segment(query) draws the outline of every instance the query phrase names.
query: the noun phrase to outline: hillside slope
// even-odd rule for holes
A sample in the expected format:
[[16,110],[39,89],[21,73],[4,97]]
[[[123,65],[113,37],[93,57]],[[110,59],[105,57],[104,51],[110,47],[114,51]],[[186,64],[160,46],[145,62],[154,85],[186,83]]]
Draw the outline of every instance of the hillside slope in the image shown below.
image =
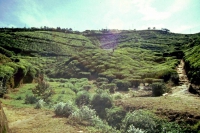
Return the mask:
[[[5,62],[1,67],[2,72],[1,77],[3,78],[8,70],[4,68],[9,65],[10,69],[15,67],[12,64],[13,60],[20,58],[33,64],[34,69],[29,65],[27,72],[31,67],[31,71],[42,71],[52,78],[69,78],[73,77],[80,78],[85,77],[91,79],[95,79],[98,77],[104,77],[108,78],[110,82],[120,82],[126,86],[130,87],[139,85],[139,83],[147,82],[148,83],[165,81],[166,82],[170,80],[177,84],[178,75],[175,69],[178,64],[180,59],[184,58],[186,62],[186,71],[191,82],[197,84],[199,77],[199,72],[198,70],[200,65],[198,59],[198,54],[199,34],[189,35],[170,33],[163,33],[158,30],[130,31],[123,31],[116,33],[109,32],[105,33],[90,33],[86,34],[76,33],[67,33],[52,31],[12,31],[0,32],[0,50],[2,54],[6,55],[6,58],[10,58],[11,61]],[[16,71],[12,71],[11,75],[16,74]],[[38,72],[35,72],[31,75],[34,75]],[[18,63],[22,63],[21,59]]]

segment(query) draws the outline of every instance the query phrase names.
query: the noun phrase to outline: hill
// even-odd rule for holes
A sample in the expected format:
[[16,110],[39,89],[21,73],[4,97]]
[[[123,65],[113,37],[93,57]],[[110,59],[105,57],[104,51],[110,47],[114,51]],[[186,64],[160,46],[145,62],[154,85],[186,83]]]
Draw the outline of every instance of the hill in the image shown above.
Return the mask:
[[[8,105],[21,107],[25,107],[30,110],[31,103],[39,102],[42,98],[45,103],[45,109],[49,111],[55,106],[64,106],[62,102],[71,101],[76,105],[77,110],[81,110],[83,105],[88,105],[85,110],[90,107],[95,110],[98,117],[93,117],[100,122],[100,118],[109,123],[100,126],[106,126],[105,130],[114,131],[114,126],[117,131],[127,130],[129,125],[124,126],[126,120],[122,120],[129,111],[136,111],[140,109],[146,109],[152,111],[160,117],[169,121],[175,121],[179,123],[185,131],[197,131],[199,127],[199,113],[198,97],[189,93],[188,91],[200,95],[199,83],[200,77],[200,61],[199,52],[200,34],[179,34],[154,30],[128,31],[124,30],[118,31],[92,31],[78,32],[57,30],[31,29],[2,29],[0,31],[0,92],[3,102],[11,112],[15,109],[8,106]],[[88,126],[91,121],[84,120],[84,123],[79,123],[79,127],[85,131],[90,131],[80,125],[84,125]],[[74,124],[76,120],[68,118],[69,127],[74,131],[70,126]],[[174,123],[169,123],[166,127],[172,129]],[[94,132],[104,132],[95,127]],[[116,112],[121,118],[114,118]],[[120,122],[114,125],[112,120]],[[162,97],[165,92],[168,96]],[[93,115],[95,113],[89,109]],[[186,117],[191,117],[190,121]],[[35,111],[40,115],[39,111]],[[113,127],[110,130],[109,126]],[[190,125],[188,129],[187,124]]]

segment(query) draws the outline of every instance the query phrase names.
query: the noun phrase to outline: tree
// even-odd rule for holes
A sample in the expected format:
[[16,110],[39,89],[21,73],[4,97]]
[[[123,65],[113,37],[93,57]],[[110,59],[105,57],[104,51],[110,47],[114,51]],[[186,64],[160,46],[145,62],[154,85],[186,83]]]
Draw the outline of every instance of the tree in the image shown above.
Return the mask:
[[49,99],[54,93],[54,92],[51,88],[49,84],[50,83],[48,83],[44,80],[44,76],[42,73],[38,78],[38,85],[34,88],[32,90],[33,94],[34,94],[41,99],[42,99],[46,102],[48,102],[46,103],[50,102],[50,99]]

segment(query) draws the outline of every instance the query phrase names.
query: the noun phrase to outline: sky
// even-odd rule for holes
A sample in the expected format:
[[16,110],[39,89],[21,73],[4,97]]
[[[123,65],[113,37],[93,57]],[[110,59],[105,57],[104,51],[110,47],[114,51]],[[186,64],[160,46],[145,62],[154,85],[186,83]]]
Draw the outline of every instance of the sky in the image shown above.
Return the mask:
[[56,27],[67,28],[71,28],[75,31],[93,30],[106,29],[132,30],[133,29],[140,30],[144,30],[149,27],[151,28],[155,27],[157,29],[166,28],[175,33],[180,33],[191,34],[200,32],[200,0],[0,0],[0,27],[37,27],[39,28],[45,26],[56,28]]

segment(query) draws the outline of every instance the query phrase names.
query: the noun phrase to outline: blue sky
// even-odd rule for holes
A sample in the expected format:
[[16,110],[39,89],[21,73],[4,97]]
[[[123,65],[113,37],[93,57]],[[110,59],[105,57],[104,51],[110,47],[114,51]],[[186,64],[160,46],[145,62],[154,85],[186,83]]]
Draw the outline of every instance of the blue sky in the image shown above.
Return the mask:
[[71,28],[74,30],[84,31],[85,30],[98,30],[103,28],[114,29],[135,29],[137,30],[146,29],[149,27],[155,27],[158,29],[163,28],[167,28],[171,31],[177,33],[196,33],[200,32],[200,0],[0,0],[0,27],[39,27],[43,26],[67,28]]

